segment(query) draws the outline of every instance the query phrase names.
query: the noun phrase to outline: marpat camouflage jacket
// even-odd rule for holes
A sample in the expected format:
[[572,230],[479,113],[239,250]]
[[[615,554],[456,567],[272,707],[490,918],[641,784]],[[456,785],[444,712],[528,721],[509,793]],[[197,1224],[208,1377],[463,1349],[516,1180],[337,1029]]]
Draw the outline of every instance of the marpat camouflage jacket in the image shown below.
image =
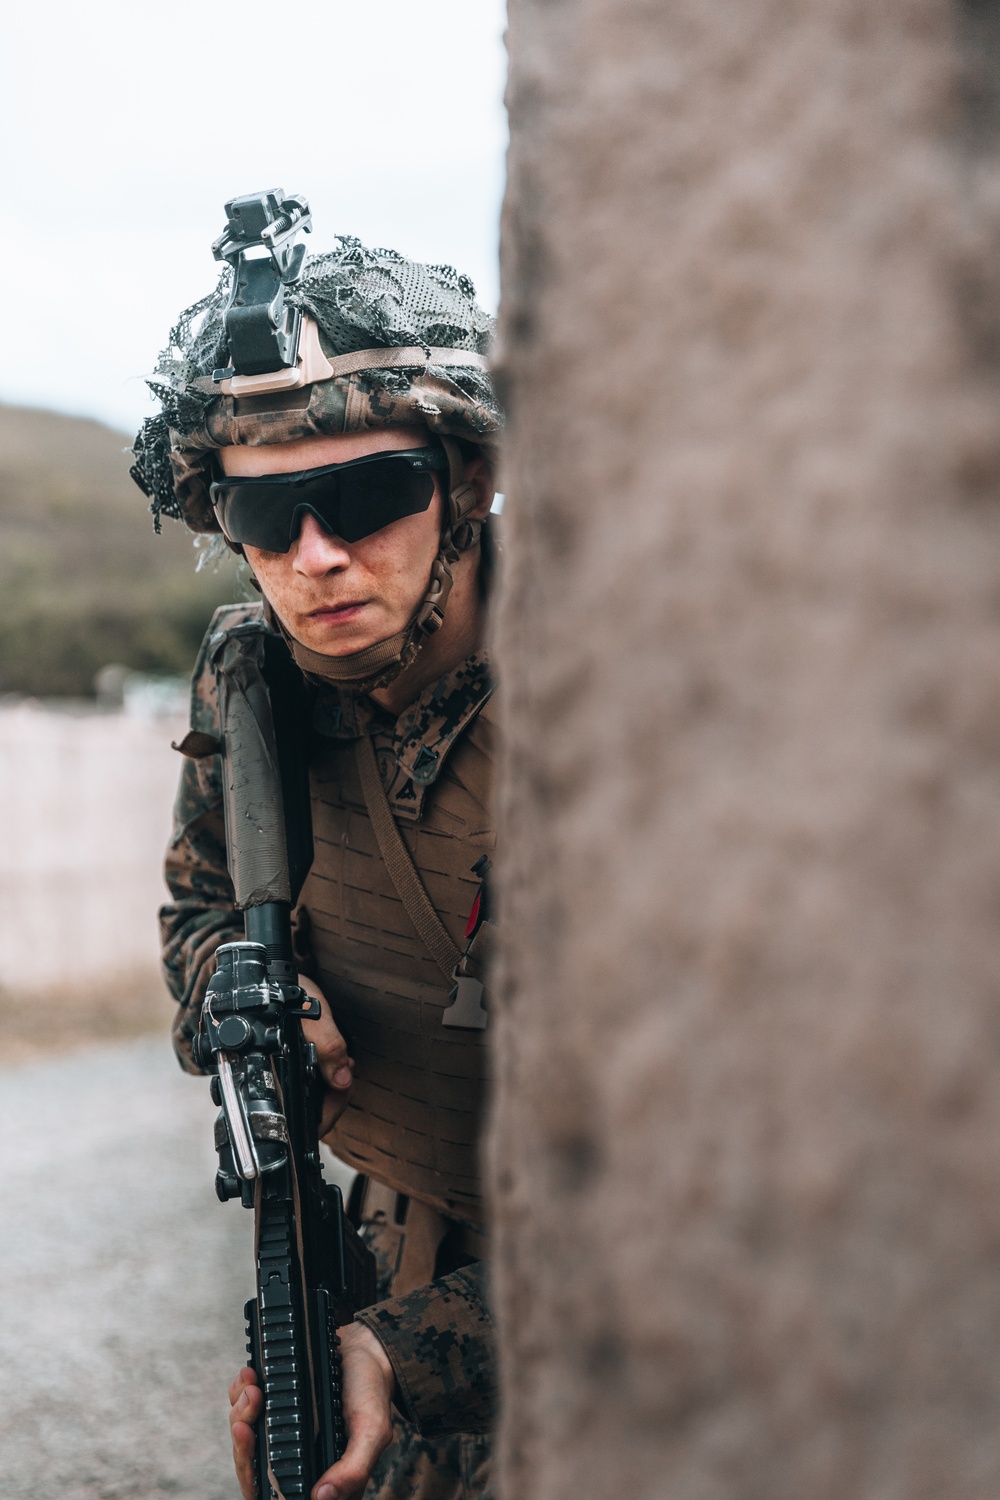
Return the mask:
[[[425,1439],[489,1430],[496,1382],[494,1344],[483,1263],[475,1263],[399,1297],[376,1304],[358,1316],[383,1342],[396,1371],[403,1413]],[[421,838],[410,848],[423,875],[421,851],[428,843],[452,754],[473,734],[476,767],[487,755],[490,726],[479,720],[494,688],[485,654],[479,652],[430,687],[394,721],[370,700],[359,700],[325,685],[317,690],[314,711],[321,766],[361,732],[373,735],[390,805],[407,839]],[[160,910],[165,980],[178,1005],[172,1036],[182,1067],[194,1072],[190,1049],[218,945],[243,935],[242,917],[235,910],[226,860],[220,760],[212,754],[183,760],[165,875],[172,900]],[[218,737],[217,696],[207,646],[217,632],[260,614],[260,605],[248,604],[216,611],[192,683],[191,729],[205,736]],[[431,1015],[430,1043],[453,1046],[444,1056],[468,1057],[470,1045],[482,1046],[482,1034],[465,1039],[442,1032],[437,1005],[447,1005],[447,985],[421,948],[414,932],[415,950],[404,959],[414,973],[420,1011]],[[458,944],[479,888],[474,877],[459,874],[451,901],[440,880],[427,879],[440,914]],[[354,1127],[357,1139],[364,1141],[364,1007],[367,991],[345,959],[345,980],[354,1008],[350,1014],[352,1055],[361,1052],[355,1090],[362,1097]],[[471,1199],[466,1212],[462,1174],[476,1170],[455,1159],[453,1142],[440,1173],[458,1173],[455,1196],[427,1191],[426,1200],[461,1222],[476,1222]],[[493,826],[474,798],[471,812],[457,802],[469,831],[469,847],[462,849],[461,870],[493,847]],[[298,912],[297,933],[302,968],[319,979],[329,995],[333,957],[317,968],[307,912]],[[347,1128],[343,1140],[328,1138],[332,1148],[355,1166],[402,1192],[413,1191],[413,1183],[371,1169]],[[325,845],[317,839],[313,871],[322,880]],[[456,774],[467,802],[470,777]],[[350,807],[351,819],[367,821],[363,808]],[[470,1087],[478,1090],[476,1071],[465,1067]],[[330,800],[330,775],[319,777]],[[389,927],[403,926],[396,912]],[[440,1071],[427,1073],[432,1087]]]

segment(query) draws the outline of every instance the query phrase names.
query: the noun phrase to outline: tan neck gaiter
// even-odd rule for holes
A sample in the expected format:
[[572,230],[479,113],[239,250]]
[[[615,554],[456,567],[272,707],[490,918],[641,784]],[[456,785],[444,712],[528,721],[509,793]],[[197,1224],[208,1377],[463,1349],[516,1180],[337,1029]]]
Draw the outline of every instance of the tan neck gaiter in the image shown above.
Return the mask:
[[275,623],[285,638],[296,664],[310,678],[341,687],[353,692],[370,692],[391,682],[412,662],[417,653],[416,629],[413,623],[397,634],[349,656],[336,658],[317,653],[291,637],[275,616]]

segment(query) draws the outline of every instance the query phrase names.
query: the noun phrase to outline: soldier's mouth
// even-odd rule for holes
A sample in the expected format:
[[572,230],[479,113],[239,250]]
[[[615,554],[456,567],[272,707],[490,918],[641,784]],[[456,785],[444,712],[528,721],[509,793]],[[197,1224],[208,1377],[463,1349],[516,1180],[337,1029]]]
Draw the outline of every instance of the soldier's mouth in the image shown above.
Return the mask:
[[342,623],[356,617],[367,604],[366,600],[359,601],[348,601],[334,605],[324,605],[310,612],[308,619],[322,623]]

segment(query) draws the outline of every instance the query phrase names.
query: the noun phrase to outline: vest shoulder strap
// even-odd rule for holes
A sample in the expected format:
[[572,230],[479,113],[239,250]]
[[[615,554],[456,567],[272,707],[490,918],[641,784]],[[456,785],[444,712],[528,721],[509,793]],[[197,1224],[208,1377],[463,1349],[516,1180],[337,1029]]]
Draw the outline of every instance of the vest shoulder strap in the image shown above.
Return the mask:
[[413,926],[447,979],[452,980],[462,955],[446,929],[434,907],[393,816],[379,770],[373,742],[370,736],[362,734],[356,742],[356,760],[366,807],[386,869]]

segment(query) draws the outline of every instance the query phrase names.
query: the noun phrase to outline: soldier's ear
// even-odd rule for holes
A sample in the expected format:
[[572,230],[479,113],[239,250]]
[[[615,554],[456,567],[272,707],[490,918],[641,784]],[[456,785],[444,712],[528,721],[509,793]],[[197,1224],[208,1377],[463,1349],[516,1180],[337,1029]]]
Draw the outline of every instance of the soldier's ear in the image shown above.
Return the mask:
[[473,520],[484,520],[491,510],[495,494],[495,485],[491,468],[485,456],[480,453],[465,463],[464,480],[471,485],[476,494],[476,504],[467,514],[466,519]]

